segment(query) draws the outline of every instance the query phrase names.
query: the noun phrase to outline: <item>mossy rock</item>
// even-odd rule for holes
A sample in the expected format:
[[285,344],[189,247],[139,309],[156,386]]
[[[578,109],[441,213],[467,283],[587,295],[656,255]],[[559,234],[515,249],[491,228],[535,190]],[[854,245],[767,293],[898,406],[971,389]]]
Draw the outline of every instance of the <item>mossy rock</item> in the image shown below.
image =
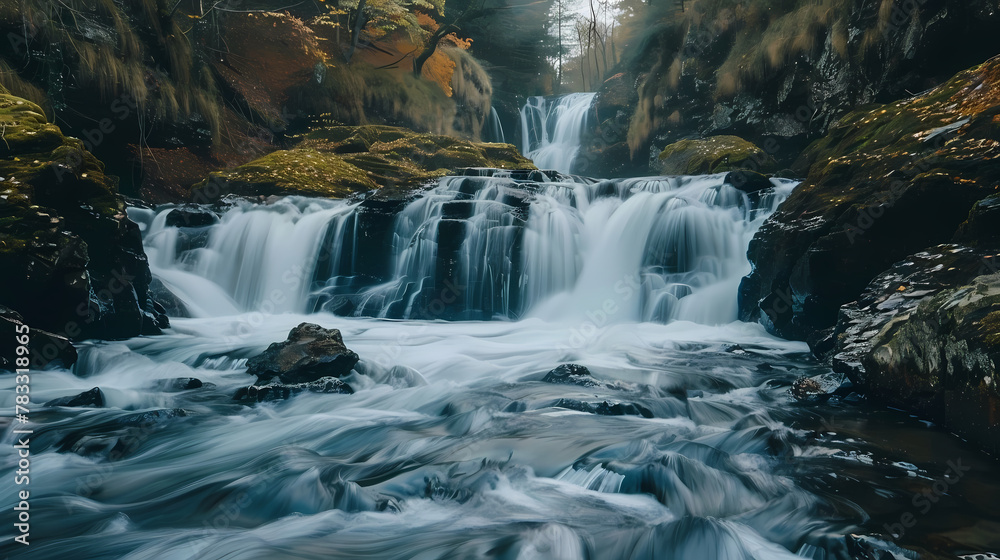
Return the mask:
[[747,251],[754,269],[740,287],[741,319],[754,320],[762,310],[769,316],[777,335],[803,341],[835,325],[841,306],[856,299],[873,278],[910,254],[956,239],[971,245],[994,229],[982,223],[973,209],[977,202],[1000,193],[1000,166],[990,163],[1000,158],[1000,57],[958,74],[940,86],[921,95],[887,105],[865,107],[847,115],[805,151],[796,166],[807,178],[757,232]]
[[778,165],[771,156],[753,143],[736,136],[723,135],[702,139],[678,141],[667,146],[659,155],[659,171],[666,175],[693,175],[708,174],[743,169],[766,173],[775,171]]
[[228,192],[245,195],[296,195],[341,198],[385,187],[410,188],[426,185],[438,178],[468,167],[484,167],[508,169],[537,169],[530,161],[522,156],[513,145],[471,142],[448,136],[413,132],[404,128],[379,125],[332,126],[315,129],[298,138],[298,142],[292,149],[275,152],[232,170],[213,173],[208,181],[223,185]]
[[72,338],[101,337],[119,338],[157,332],[166,324],[164,315],[156,313],[147,295],[150,274],[137,226],[124,215],[124,201],[117,192],[117,179],[104,174],[104,165],[85,149],[81,140],[64,136],[58,127],[48,122],[40,108],[30,101],[0,92],[0,217],[0,269],[5,271],[0,280],[0,303],[18,312],[29,325]]
[[230,171],[212,174],[212,180],[226,184],[232,193],[248,195],[298,194],[308,196],[343,198],[357,192],[364,192],[377,186],[368,176],[366,172],[347,162],[339,156],[307,148],[274,152]]

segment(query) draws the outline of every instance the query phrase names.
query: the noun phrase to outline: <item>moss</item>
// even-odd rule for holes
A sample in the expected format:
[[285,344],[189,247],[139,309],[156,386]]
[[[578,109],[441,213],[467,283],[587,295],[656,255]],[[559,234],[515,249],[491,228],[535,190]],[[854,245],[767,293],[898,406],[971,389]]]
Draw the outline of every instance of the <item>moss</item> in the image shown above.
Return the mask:
[[104,175],[103,164],[87,151],[80,140],[64,136],[58,127],[49,123],[38,105],[9,94],[0,94],[0,177],[4,178],[4,185],[11,189],[11,194],[19,193],[36,204],[53,208],[60,212],[77,211],[82,207],[90,208],[106,216],[113,217],[121,212],[123,207],[114,183]]
[[229,184],[232,192],[257,195],[288,194],[342,198],[356,192],[364,192],[377,186],[364,171],[337,156],[306,148],[274,152],[231,171],[213,174],[213,178]]
[[230,171],[212,173],[211,181],[228,185],[230,192],[247,195],[292,194],[338,198],[383,187],[418,187],[464,167],[488,167],[512,169],[537,169],[513,145],[476,143],[441,135],[417,133],[403,128],[378,125],[354,126],[334,126],[316,129],[298,137],[299,143],[291,149],[275,152]]
[[991,347],[1000,347],[1000,311],[993,311],[985,316],[978,324],[979,327],[984,337],[984,341]]
[[1000,111],[1000,82],[995,75],[1000,68],[1000,61],[994,60],[958,74],[946,83],[925,94],[887,105],[863,107],[841,118],[825,137],[813,143],[803,152],[795,166],[801,171],[808,169],[808,180],[801,190],[814,194],[809,201],[794,195],[790,201],[792,206],[846,200],[867,205],[865,198],[884,190],[895,182],[945,182],[966,186],[975,183],[985,187],[1000,180],[995,166],[984,166],[979,163],[1000,157],[999,133],[991,125]]
[[668,145],[659,155],[660,171],[665,174],[688,175],[706,174],[748,168],[758,171],[768,172],[776,170],[776,161],[754,144],[736,136],[721,135],[697,140],[684,140]]

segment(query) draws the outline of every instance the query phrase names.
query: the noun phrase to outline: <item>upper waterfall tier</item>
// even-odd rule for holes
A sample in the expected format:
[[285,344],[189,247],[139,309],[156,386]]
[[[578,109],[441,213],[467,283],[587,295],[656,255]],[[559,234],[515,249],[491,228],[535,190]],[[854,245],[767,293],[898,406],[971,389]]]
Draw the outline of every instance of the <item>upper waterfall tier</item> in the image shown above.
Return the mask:
[[182,312],[195,316],[217,316],[249,311],[278,312],[330,311],[338,314],[392,318],[515,319],[527,316],[599,322],[688,320],[712,325],[736,320],[738,282],[750,270],[745,254],[751,235],[793,188],[794,182],[774,180],[774,189],[749,195],[724,182],[725,175],[623,179],[600,181],[563,176],[555,183],[536,171],[533,181],[506,176],[450,176],[408,201],[388,201],[375,196],[361,202],[289,197],[269,205],[242,203],[224,212],[217,220],[209,214],[190,220],[190,210],[131,211],[146,231],[145,242],[154,276],[173,294]]
[[582,135],[588,124],[588,114],[596,93],[572,93],[555,98],[531,97],[521,110],[522,153],[533,161],[539,169],[551,169],[566,173],[572,173],[578,165],[577,159]]

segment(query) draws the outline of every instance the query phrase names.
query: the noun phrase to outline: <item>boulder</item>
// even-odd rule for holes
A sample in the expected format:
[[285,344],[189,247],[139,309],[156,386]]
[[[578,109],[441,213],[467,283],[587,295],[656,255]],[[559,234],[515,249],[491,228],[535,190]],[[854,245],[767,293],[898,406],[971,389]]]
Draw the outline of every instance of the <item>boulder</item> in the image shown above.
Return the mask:
[[210,226],[219,223],[219,217],[209,209],[200,205],[191,204],[181,206],[170,211],[165,218],[165,225],[171,227],[185,227],[196,228]]
[[179,392],[201,388],[205,385],[199,378],[177,378],[157,380],[153,385],[155,389],[166,392]]
[[651,410],[644,406],[633,403],[624,403],[620,402],[610,403],[606,400],[599,403],[592,403],[571,399],[559,399],[550,405],[559,408],[564,408],[581,412],[606,416],[640,416],[646,418],[653,418],[654,416]]
[[[916,97],[888,105],[859,110],[841,119],[825,137],[808,147],[798,165],[809,170],[807,178],[756,233],[747,252],[754,269],[740,286],[740,315],[743,320],[755,320],[764,314],[772,331],[782,337],[819,344],[826,338],[823,332],[835,326],[840,306],[857,299],[873,278],[907,256],[954,239],[976,203],[1000,190],[1000,166],[986,164],[1000,156],[1000,129],[995,124],[1000,112],[1000,57],[959,74],[941,86]],[[978,231],[980,220],[973,219],[965,228]],[[983,212],[992,206],[983,202]]]
[[659,172],[666,175],[691,175],[708,174],[743,169],[759,172],[769,172],[777,170],[777,165],[773,158],[763,150],[752,143],[736,136],[722,135],[702,139],[690,140],[682,140],[669,145],[659,154]]
[[316,324],[302,323],[291,330],[286,341],[273,343],[262,353],[248,360],[248,373],[259,377],[256,386],[261,387],[275,377],[283,384],[289,385],[315,382],[325,377],[338,378],[349,374],[359,360],[358,355],[345,347],[340,331],[336,329],[326,329]]
[[[99,338],[126,338],[144,334],[158,334],[167,324],[167,318],[147,294],[151,277],[138,226],[126,216],[124,199],[117,191],[117,179],[104,173],[104,165],[88,152],[80,140],[64,136],[58,127],[48,122],[40,106],[0,91],[0,122],[3,126],[4,141],[0,148],[0,269],[6,271],[0,278],[0,303],[16,311],[30,326],[70,339]],[[0,345],[5,350],[13,339],[5,338]]]
[[587,367],[575,364],[563,364],[548,372],[542,380],[542,382],[559,384],[594,385],[596,381],[591,374]]
[[850,381],[844,382],[844,374],[828,373],[810,377],[802,377],[795,380],[788,392],[798,401],[809,403],[823,402],[835,396],[847,396],[853,390],[853,385]]
[[724,182],[739,190],[748,194],[758,193],[765,190],[773,188],[773,184],[767,176],[757,172],[747,169],[739,169],[726,174]]
[[97,408],[103,408],[105,401],[103,393],[97,386],[90,390],[74,396],[63,397],[51,400],[44,404],[45,407],[86,407],[91,406]]
[[874,279],[858,300],[842,307],[836,331],[836,348],[832,363],[835,370],[844,373],[873,400],[908,410],[939,422],[993,453],[1000,451],[1000,392],[997,388],[997,365],[1000,361],[1000,276],[990,264],[996,252],[953,245],[942,245],[908,257]]

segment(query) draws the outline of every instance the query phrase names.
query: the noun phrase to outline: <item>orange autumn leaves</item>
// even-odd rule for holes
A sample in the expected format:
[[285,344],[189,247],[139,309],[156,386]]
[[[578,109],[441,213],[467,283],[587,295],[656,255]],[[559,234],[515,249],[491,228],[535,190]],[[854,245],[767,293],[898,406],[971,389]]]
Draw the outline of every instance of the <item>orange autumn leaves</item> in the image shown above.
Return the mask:
[[[410,34],[400,33],[393,33],[378,40],[374,48],[359,52],[358,57],[365,62],[384,69],[396,72],[400,75],[413,72],[413,60],[419,55],[426,45]],[[452,80],[456,67],[454,59],[447,52],[449,47],[468,50],[472,43],[472,39],[462,39],[453,32],[442,37],[438,43],[438,48],[422,67],[421,77],[438,85],[447,96],[452,97]],[[416,12],[416,18],[420,28],[426,32],[425,38],[431,38],[441,25],[431,16],[423,12]]]

